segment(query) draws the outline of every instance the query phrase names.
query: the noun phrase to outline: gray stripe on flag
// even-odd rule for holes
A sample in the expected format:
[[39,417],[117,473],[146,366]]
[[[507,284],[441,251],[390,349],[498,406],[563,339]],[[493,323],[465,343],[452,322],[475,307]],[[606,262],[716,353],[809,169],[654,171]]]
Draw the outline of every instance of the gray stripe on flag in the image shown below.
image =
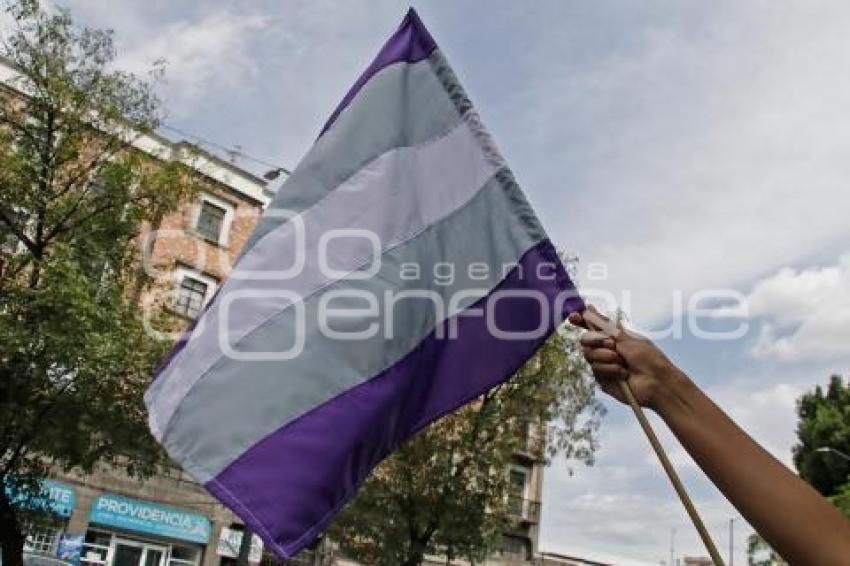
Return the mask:
[[[505,169],[494,176],[466,206],[425,230],[421,235],[383,254],[381,270],[369,280],[339,280],[325,290],[367,291],[379,300],[379,330],[374,337],[350,342],[325,337],[317,327],[318,295],[306,301],[306,345],[302,354],[292,360],[253,362],[223,358],[195,386],[183,400],[166,429],[163,442],[169,454],[202,483],[210,480],[251,446],[286,423],[393,365],[416,346],[445,317],[438,317],[430,299],[402,299],[395,302],[393,327],[398,335],[392,340],[384,340],[383,317],[386,307],[384,292],[416,289],[436,292],[448,304],[454,294],[465,289],[489,290],[501,280],[505,266],[514,265],[525,251],[546,236],[510,172]],[[239,351],[282,351],[292,346],[294,315],[292,308],[281,312],[239,344]],[[452,284],[439,285],[433,274],[438,265],[454,264],[456,277]],[[481,261],[491,268],[482,280],[470,279],[469,265]],[[422,277],[414,282],[401,277],[403,264],[418,264]],[[374,318],[366,316],[358,320],[346,319],[346,327],[352,331],[364,329]],[[334,307],[364,308],[363,300],[335,301]],[[477,297],[465,297],[460,310],[475,301]]]
[[[434,62],[424,60],[414,64],[400,63],[389,66],[371,78],[333,125],[314,145],[276,194],[268,208],[300,212],[312,206],[370,161],[395,148],[413,146],[444,135],[460,122],[461,116],[445,89],[443,83],[434,72]],[[241,251],[242,256],[261,238],[283,222],[284,218],[265,215]],[[431,56],[443,59],[436,50]]]

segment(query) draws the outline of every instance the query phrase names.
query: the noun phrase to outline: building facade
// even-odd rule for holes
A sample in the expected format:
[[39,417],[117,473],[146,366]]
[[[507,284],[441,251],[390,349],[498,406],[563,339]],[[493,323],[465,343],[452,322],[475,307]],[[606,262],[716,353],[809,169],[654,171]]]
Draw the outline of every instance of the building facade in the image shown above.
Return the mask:
[[[143,482],[128,477],[119,470],[103,467],[92,474],[57,473],[47,486],[57,517],[52,523],[31,528],[26,545],[27,552],[56,556],[63,553],[74,562],[92,566],[213,566],[235,560],[241,538],[239,519],[184,473],[176,468]],[[188,322],[195,317],[214,294],[272,196],[265,181],[214,156],[182,143],[173,143],[157,136],[143,136],[136,146],[159,158],[185,159],[199,174],[201,188],[193,201],[142,235],[140,244],[148,258],[148,269],[168,292],[157,300],[166,301],[166,308]],[[260,558],[258,545],[252,557],[258,563]]]
[[[102,566],[214,566],[235,560],[241,538],[241,521],[179,469],[171,469],[141,483],[119,470],[102,466],[90,475],[57,472],[43,484],[43,494],[53,512],[51,517],[26,524],[25,553],[64,558],[69,563]],[[193,200],[142,233],[139,242],[148,272],[155,278],[157,292],[144,296],[143,301],[154,300],[188,323],[212,297],[273,196],[265,180],[186,142],[175,142],[154,133],[129,132],[118,128],[108,133],[126,142],[126,150],[149,156],[148,167],[177,161],[194,171],[199,189]],[[17,69],[0,58],[0,83],[5,103],[13,104],[27,95],[17,89]],[[259,563],[262,545],[256,543],[251,559]]]
[[529,426],[524,430],[525,438],[525,448],[514,454],[513,462],[507,471],[510,487],[509,508],[514,520],[512,529],[502,534],[502,544],[490,561],[494,564],[526,564],[534,560],[539,554],[538,546],[541,516],[544,464],[542,456],[544,440],[538,427]]
[[[71,562],[92,566],[215,566],[235,561],[241,539],[241,521],[183,472],[176,468],[143,482],[128,477],[120,470],[102,467],[92,474],[56,473],[46,486],[56,517],[51,523],[31,526],[25,546],[27,552],[53,556],[63,555]],[[147,298],[164,301],[167,309],[188,322],[196,316],[216,291],[272,196],[265,181],[229,163],[182,142],[176,143],[152,135],[140,137],[133,145],[159,159],[180,159],[199,173],[200,188],[195,199],[175,213],[163,219],[160,225],[142,234],[140,244],[148,258],[147,267],[165,292]],[[262,544],[255,544],[251,559],[260,562]]]

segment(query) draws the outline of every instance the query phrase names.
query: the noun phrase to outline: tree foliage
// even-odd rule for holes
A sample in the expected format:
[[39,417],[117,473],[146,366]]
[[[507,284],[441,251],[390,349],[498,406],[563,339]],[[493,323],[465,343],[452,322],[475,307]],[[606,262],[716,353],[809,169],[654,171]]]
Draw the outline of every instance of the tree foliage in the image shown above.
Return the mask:
[[847,481],[837,494],[829,498],[832,503],[850,520],[850,481]]
[[[518,452],[530,452],[533,457],[546,460],[558,455],[591,463],[596,444],[594,434],[603,410],[594,399],[593,385],[572,339],[556,332],[512,378],[468,405],[436,422],[409,441],[380,465],[364,484],[357,496],[342,512],[329,531],[331,539],[339,543],[344,552],[363,563],[377,565],[420,564],[427,553],[479,563],[498,545],[501,535],[517,525],[507,472]],[[547,441],[537,443],[527,434],[528,426]]]
[[787,564],[757,533],[753,533],[748,537],[747,544],[747,557],[749,566],[787,566]]
[[826,497],[836,496],[850,481],[850,461],[835,452],[818,451],[828,447],[850,455],[850,383],[845,384],[841,376],[833,375],[825,390],[818,385],[813,392],[806,393],[798,400],[798,412],[799,418],[797,433],[799,442],[793,449],[794,462],[801,476]]
[[0,535],[5,565],[18,566],[20,558],[22,517],[31,511],[20,502],[39,489],[39,482],[52,468],[90,470],[99,462],[119,464],[135,474],[152,472],[161,455],[146,432],[142,392],[166,344],[157,343],[146,334],[136,300],[147,284],[139,263],[137,239],[144,226],[157,222],[193,191],[194,181],[180,164],[156,163],[130,146],[133,137],[157,127],[160,106],[152,90],[154,76],[143,79],[111,69],[115,54],[111,32],[75,27],[67,11],[43,11],[35,0],[20,0],[6,3],[14,24],[0,44],[0,53],[18,74],[0,93],[0,375],[0,484],[15,488],[0,489]]

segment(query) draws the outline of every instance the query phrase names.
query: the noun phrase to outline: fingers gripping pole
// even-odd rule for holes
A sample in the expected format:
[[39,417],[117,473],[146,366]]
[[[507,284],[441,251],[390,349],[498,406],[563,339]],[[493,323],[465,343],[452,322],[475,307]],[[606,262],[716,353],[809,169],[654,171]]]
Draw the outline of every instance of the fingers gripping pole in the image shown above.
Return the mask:
[[713,541],[678,475],[673,467],[653,430],[649,421],[637,401],[627,380],[623,379],[618,382],[624,396],[628,402],[660,461],[662,466],[700,536],[715,566],[724,566],[724,563]]

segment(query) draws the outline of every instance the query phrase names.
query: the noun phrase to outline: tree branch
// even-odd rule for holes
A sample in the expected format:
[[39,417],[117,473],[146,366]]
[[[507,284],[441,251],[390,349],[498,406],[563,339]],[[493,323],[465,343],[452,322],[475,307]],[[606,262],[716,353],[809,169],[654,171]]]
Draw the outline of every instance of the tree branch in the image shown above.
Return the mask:
[[22,229],[18,228],[14,222],[7,213],[6,209],[0,207],[0,220],[9,227],[15,237],[19,239],[35,257],[39,257],[39,252],[36,245],[26,234]]

